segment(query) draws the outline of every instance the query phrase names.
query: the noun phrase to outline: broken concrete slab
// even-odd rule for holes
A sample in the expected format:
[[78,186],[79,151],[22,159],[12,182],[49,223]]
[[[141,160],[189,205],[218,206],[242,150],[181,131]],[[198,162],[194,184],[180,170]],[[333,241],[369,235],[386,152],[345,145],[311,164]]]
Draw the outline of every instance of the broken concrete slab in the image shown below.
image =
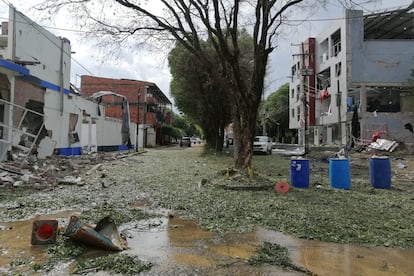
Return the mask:
[[46,136],[40,141],[40,142],[38,146],[38,152],[37,156],[39,159],[43,159],[45,158],[53,155],[57,142],[51,139],[50,137]]

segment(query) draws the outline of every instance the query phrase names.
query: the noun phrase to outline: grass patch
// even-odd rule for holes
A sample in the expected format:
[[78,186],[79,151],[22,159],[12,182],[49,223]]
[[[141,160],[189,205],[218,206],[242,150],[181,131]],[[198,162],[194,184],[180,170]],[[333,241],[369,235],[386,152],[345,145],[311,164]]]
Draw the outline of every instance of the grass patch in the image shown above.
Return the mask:
[[36,263],[31,266],[34,271],[48,271],[52,270],[54,266],[58,263],[62,261],[67,261],[78,258],[85,252],[86,248],[83,244],[78,243],[70,238],[63,236],[63,230],[58,237],[57,243],[49,246],[47,251],[48,257],[47,261],[40,263]]
[[[223,186],[231,187],[244,186],[270,186],[282,180],[290,182],[290,159],[279,155],[263,156],[254,156],[253,166],[260,177],[249,179],[245,177],[227,177],[222,173],[225,168],[231,167],[232,157],[223,155],[196,155],[190,151],[182,151],[180,158],[187,162],[193,176],[186,178],[182,171],[176,174],[170,173],[165,180],[161,173],[152,181],[145,183],[151,190],[152,198],[161,206],[179,211],[183,215],[197,220],[200,226],[220,233],[243,232],[251,231],[255,225],[260,225],[272,230],[283,232],[297,237],[331,242],[360,244],[406,248],[414,248],[414,227],[412,216],[414,212],[414,197],[406,183],[393,182],[393,188],[389,190],[375,189],[370,187],[367,166],[355,168],[351,167],[351,171],[359,173],[361,178],[351,180],[351,190],[342,190],[334,189],[329,186],[329,163],[319,162],[317,158],[311,160],[311,177],[309,189],[292,188],[288,194],[278,194],[271,190],[251,190],[223,189]],[[199,178],[205,178],[207,184],[195,186]]]
[[96,223],[101,219],[108,216],[113,220],[116,225],[119,225],[128,222],[135,221],[152,218],[158,216],[156,215],[146,213],[139,209],[134,208],[130,208],[128,203],[122,202],[117,202],[116,204],[112,203],[105,202],[100,205],[90,209],[86,210],[80,215],[80,219],[86,221]]
[[288,254],[288,249],[277,244],[269,243],[270,242],[265,242],[257,249],[255,253],[252,257],[248,259],[248,263],[254,266],[258,266],[266,264],[276,266],[283,268],[287,270],[292,270],[306,273],[307,274],[311,275],[313,274],[309,271],[292,263],[292,261]]
[[137,257],[124,254],[110,254],[110,255],[98,257],[98,258],[79,260],[76,265],[74,273],[81,274],[88,272],[95,272],[99,271],[106,270],[123,275],[134,275],[147,270],[151,269],[152,263],[148,262],[144,262]]

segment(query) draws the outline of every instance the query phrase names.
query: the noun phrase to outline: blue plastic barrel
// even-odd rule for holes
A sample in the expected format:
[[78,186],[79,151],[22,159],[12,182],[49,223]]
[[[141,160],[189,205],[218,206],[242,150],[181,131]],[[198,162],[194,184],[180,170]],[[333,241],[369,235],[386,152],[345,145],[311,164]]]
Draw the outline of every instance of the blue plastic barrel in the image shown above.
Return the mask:
[[369,163],[370,181],[371,185],[375,188],[388,189],[390,189],[391,185],[391,168],[390,159],[387,157],[374,157],[369,159]]
[[291,160],[290,173],[290,178],[292,186],[298,188],[309,188],[309,160],[307,159],[293,159]]
[[350,189],[350,167],[349,160],[347,159],[338,159],[334,158],[329,160],[329,178],[330,184],[332,188],[342,189],[346,189],[346,190]]

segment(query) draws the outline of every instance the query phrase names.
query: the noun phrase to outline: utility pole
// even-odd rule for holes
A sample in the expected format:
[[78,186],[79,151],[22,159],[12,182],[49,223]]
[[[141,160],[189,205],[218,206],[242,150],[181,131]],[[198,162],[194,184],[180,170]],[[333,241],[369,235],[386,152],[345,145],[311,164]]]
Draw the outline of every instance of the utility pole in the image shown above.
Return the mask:
[[[303,92],[301,100],[302,100],[302,104],[304,109],[304,152],[305,155],[309,153],[309,147],[308,114],[308,91],[307,78],[308,76],[312,76],[314,74],[313,69],[306,66],[306,62],[305,57],[309,55],[309,53],[305,53],[305,49],[303,41],[300,45],[301,47],[301,53],[299,54],[294,54],[294,56],[301,56],[302,68],[300,68],[300,74],[302,77],[301,84],[301,88]],[[299,47],[299,44],[294,45]]]
[[302,86],[303,92],[303,96],[302,100],[304,108],[304,153],[306,156],[309,152],[309,148],[308,144],[309,140],[308,129],[308,113],[307,88],[308,88],[306,84],[307,78],[307,74],[310,72],[306,72],[305,63],[305,55],[304,44],[302,41],[301,45],[301,49],[302,53],[301,52],[302,60],[302,70],[301,74],[303,77]]
[[139,142],[139,109],[140,101],[141,89],[139,86],[137,96],[137,113],[136,117],[137,121],[136,124],[136,152],[138,152]]
[[337,99],[336,104],[337,104],[338,112],[338,123],[339,127],[338,131],[339,135],[339,150],[341,150],[342,144],[342,131],[341,114],[341,95],[340,86],[339,88],[340,83],[338,79],[337,82],[337,96],[336,94]]

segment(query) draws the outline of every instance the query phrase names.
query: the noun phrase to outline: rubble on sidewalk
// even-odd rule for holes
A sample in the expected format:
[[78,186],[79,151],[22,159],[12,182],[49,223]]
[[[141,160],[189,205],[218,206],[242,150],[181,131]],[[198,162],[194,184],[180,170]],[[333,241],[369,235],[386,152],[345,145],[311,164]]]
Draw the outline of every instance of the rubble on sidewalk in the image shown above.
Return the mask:
[[369,148],[385,151],[392,152],[396,149],[399,144],[395,141],[391,140],[378,138],[375,141],[368,145]]
[[123,159],[127,157],[126,153],[113,152],[109,153],[105,152],[94,153],[94,154],[75,156],[65,156],[55,155],[45,158],[38,158],[34,155],[31,155],[30,158],[21,159],[18,154],[13,154],[13,161],[5,161],[0,163],[0,188],[4,187],[24,187],[40,189],[51,187],[58,185],[85,185],[84,181],[79,175],[86,169],[86,175],[102,174],[102,170],[103,162]]

